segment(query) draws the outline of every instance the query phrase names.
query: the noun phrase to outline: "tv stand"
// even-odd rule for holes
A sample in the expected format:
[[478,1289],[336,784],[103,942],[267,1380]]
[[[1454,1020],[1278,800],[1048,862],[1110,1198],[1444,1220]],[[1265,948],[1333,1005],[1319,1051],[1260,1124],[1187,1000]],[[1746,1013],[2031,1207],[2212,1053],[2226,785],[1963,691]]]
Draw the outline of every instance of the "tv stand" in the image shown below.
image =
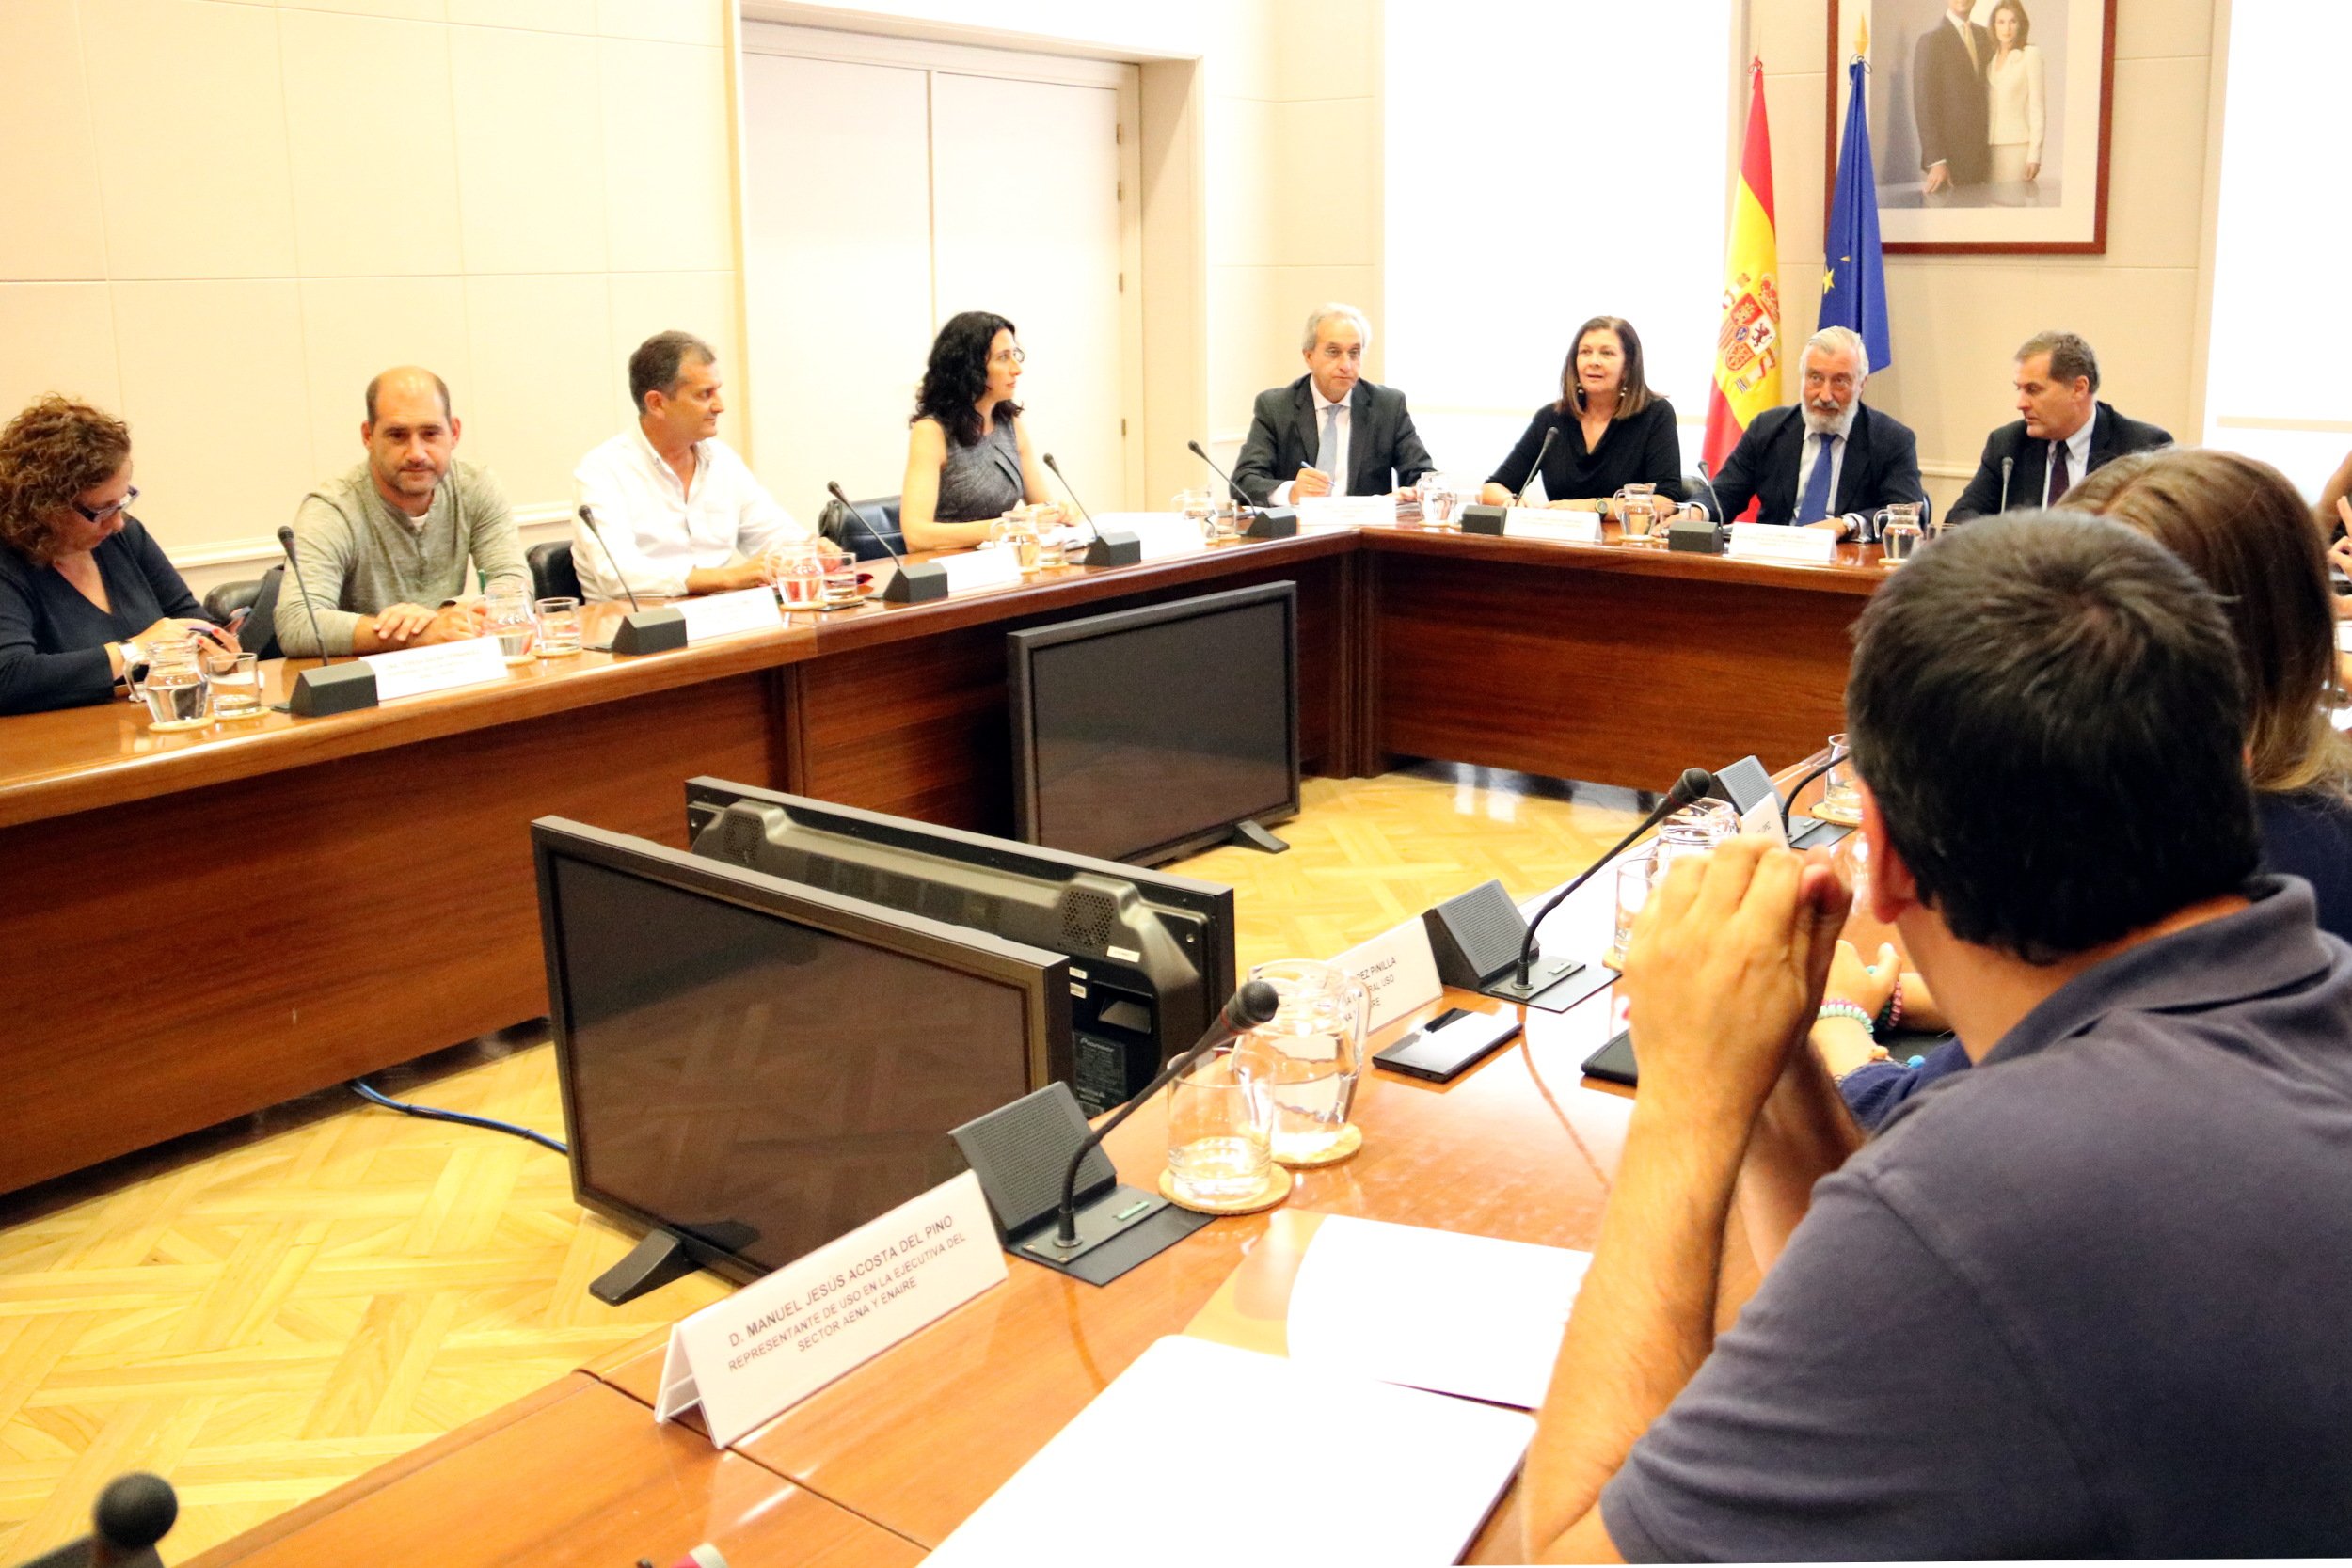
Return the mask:
[[695,1271],[698,1266],[689,1255],[679,1238],[664,1228],[649,1231],[626,1258],[592,1281],[589,1291],[596,1299],[611,1306],[619,1306]]
[[1234,824],[1225,843],[1230,845],[1255,848],[1269,854],[1284,853],[1291,847],[1286,842],[1277,837],[1254,820],[1244,819]]

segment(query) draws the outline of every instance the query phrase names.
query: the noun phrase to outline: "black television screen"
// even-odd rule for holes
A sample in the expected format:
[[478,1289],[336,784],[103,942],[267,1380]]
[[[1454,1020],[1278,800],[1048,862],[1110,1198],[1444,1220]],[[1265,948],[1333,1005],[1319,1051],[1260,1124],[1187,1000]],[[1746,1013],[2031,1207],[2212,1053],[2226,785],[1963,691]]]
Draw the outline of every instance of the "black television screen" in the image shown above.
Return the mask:
[[1169,859],[1217,839],[1241,821],[1271,822],[1296,814],[1299,797],[1296,689],[1295,584],[1280,582],[1072,621],[1008,634],[1019,835],[1031,842],[1105,859],[1148,863]]
[[577,1199],[617,1219],[677,1234],[696,1261],[743,1279],[784,1264],[956,1174],[962,1167],[946,1132],[1067,1072],[1069,977],[1060,956],[551,818],[534,825],[551,1006]]

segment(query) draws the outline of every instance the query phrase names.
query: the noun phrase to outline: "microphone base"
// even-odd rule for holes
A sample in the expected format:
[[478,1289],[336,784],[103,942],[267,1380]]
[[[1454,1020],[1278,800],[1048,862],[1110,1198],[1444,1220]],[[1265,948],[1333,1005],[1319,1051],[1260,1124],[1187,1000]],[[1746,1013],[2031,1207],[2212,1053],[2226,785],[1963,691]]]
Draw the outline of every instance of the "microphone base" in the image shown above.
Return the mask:
[[1559,958],[1540,954],[1530,968],[1528,984],[1522,988],[1516,981],[1516,966],[1478,990],[1483,995],[1545,1011],[1564,1012],[1615,977],[1605,971],[1597,979],[1587,963],[1570,958]]
[[319,717],[375,707],[379,700],[374,672],[371,667],[357,661],[339,665],[324,665],[304,672],[297,677],[287,710],[297,717]]
[[925,603],[946,598],[948,592],[947,570],[936,561],[917,563],[903,562],[885,587],[882,596],[885,602],[903,604]]
[[1668,526],[1667,546],[1669,551],[1718,555],[1724,553],[1729,532],[1708,519],[1676,521]]
[[1099,531],[1093,541],[1087,546],[1082,565],[1088,569],[1137,565],[1141,563],[1141,541],[1136,533],[1116,530]]
[[1010,1250],[1027,1260],[1099,1286],[1106,1284],[1208,1224],[1215,1217],[1176,1208],[1161,1196],[1121,1183],[1078,1209],[1076,1215],[1077,1241],[1067,1248],[1057,1243],[1058,1215],[1046,1218],[1033,1234],[1015,1243]]
[[1503,533],[1507,508],[1498,505],[1476,503],[1463,507],[1460,518],[1460,529],[1463,533],[1501,537]]
[[688,641],[688,628],[682,612],[673,606],[635,610],[622,618],[613,635],[611,651],[617,656],[636,656],[685,648]]
[[1272,540],[1295,537],[1298,531],[1298,517],[1295,507],[1255,507],[1242,532],[1242,537],[1256,540]]

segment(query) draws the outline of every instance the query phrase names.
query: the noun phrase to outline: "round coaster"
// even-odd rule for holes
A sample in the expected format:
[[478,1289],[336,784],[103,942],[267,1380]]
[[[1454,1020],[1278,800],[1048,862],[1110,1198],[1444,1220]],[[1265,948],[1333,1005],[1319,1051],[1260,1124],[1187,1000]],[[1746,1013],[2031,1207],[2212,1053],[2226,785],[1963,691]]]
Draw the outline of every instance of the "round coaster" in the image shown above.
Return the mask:
[[1333,1144],[1320,1153],[1310,1157],[1276,1157],[1279,1164],[1294,1169],[1312,1169],[1335,1164],[1349,1159],[1360,1150],[1363,1140],[1360,1129],[1351,1122],[1345,1125]]
[[1825,801],[1810,807],[1810,815],[1818,820],[1844,826],[1858,828],[1861,820],[1859,812],[1832,807]]
[[1228,1200],[1207,1201],[1188,1200],[1178,1196],[1174,1189],[1172,1171],[1163,1168],[1157,1187],[1161,1196],[1178,1207],[1200,1212],[1222,1215],[1247,1214],[1273,1208],[1284,1201],[1292,1191],[1293,1180],[1289,1171],[1278,1164],[1270,1166],[1266,1181],[1257,1194]]

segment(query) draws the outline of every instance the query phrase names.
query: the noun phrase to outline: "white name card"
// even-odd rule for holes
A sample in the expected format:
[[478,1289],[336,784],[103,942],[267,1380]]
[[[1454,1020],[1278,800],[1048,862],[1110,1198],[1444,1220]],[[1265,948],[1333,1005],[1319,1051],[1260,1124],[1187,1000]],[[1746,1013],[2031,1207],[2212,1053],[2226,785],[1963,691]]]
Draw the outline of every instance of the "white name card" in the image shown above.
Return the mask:
[[496,638],[486,636],[459,641],[365,656],[361,660],[374,672],[379,704],[449,689],[503,680],[509,674]]
[[1123,531],[1134,534],[1139,542],[1141,560],[1147,562],[1200,552],[1208,547],[1198,524],[1179,513],[1124,513],[1112,515],[1098,515],[1095,520],[1098,531]]
[[814,1392],[1007,1277],[1007,1268],[977,1175],[966,1171],[673,1326],[654,1413],[664,1422],[699,1404],[714,1446],[723,1448]]
[[1395,527],[1397,503],[1392,495],[1368,496],[1330,496],[1301,498],[1294,501],[1302,531],[1330,531],[1361,527]]
[[1019,585],[1022,579],[1018,555],[1013,548],[999,546],[938,557],[935,562],[946,570],[948,594]]
[[1504,536],[1581,544],[1600,544],[1603,538],[1600,514],[1591,511],[1526,507],[1512,507],[1505,513]]
[[1834,531],[1824,529],[1759,524],[1733,523],[1728,552],[1733,558],[1825,564],[1835,562],[1838,539]]
[[1379,1030],[1415,1009],[1438,999],[1443,991],[1424,923],[1417,916],[1333,958],[1334,965],[1366,985],[1370,1003],[1368,1033]]
[[689,644],[737,633],[779,628],[784,621],[773,589],[764,585],[756,588],[689,598],[677,604],[686,625]]

